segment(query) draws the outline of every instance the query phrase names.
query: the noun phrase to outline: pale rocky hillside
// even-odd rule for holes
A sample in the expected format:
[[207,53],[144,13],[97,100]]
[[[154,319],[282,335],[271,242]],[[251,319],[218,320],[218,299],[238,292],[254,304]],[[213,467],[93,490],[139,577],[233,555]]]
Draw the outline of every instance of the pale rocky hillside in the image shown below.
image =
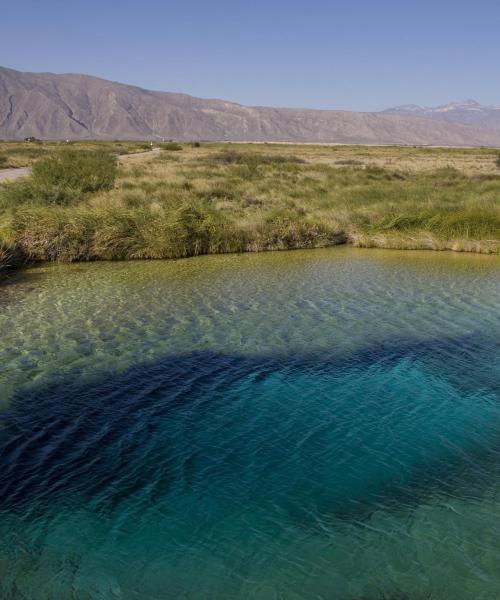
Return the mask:
[[274,141],[380,144],[476,145],[500,146],[500,131],[492,131],[462,124],[398,114],[373,113],[256,107],[249,107],[221,100],[207,100],[181,94],[151,91],[84,75],[59,75],[47,73],[24,73],[0,67],[0,139],[21,139],[31,136],[43,139],[160,139],[191,140]]

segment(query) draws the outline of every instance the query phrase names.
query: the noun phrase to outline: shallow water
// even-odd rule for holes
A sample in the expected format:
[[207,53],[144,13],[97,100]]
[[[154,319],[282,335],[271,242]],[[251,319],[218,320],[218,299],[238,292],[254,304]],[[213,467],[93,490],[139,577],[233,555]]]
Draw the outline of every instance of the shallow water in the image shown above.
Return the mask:
[[50,265],[19,274],[0,287],[0,385],[4,410],[0,416],[0,598],[154,599],[187,598],[491,599],[500,598],[500,302],[500,258],[488,256],[334,248],[330,250],[197,258],[184,261]]

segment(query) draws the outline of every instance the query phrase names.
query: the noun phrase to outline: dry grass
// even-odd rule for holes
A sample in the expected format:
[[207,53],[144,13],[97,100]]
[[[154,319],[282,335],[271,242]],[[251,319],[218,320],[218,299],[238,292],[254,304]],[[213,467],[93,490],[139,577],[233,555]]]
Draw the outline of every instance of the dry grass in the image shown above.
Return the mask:
[[121,155],[138,152],[144,152],[150,150],[150,146],[147,142],[124,141],[104,142],[96,141],[54,142],[4,142],[0,141],[0,168],[14,168],[32,166],[35,162],[64,148],[69,148],[76,151],[81,150],[86,150],[90,151],[103,150],[117,155]]
[[[359,246],[447,249],[478,252],[499,252],[500,236],[500,170],[496,163],[497,152],[490,149],[463,149],[292,145],[286,144],[174,144],[157,155],[120,163],[114,189],[92,193],[80,192],[69,207],[50,206],[48,200],[18,202],[23,183],[3,185],[3,236],[18,253],[40,260],[74,260],[178,257],[206,253],[317,247],[349,242]],[[95,149],[117,151],[116,143],[96,143]],[[14,156],[5,145],[0,145],[0,152]],[[123,149],[129,151],[138,147],[124,143]]]
[[398,146],[374,146],[297,144],[244,144],[232,143],[231,147],[236,148],[249,149],[253,152],[261,153],[289,153],[296,154],[309,162],[331,166],[372,166],[391,170],[395,169],[410,172],[423,172],[443,168],[454,168],[463,172],[468,175],[493,174],[499,172],[496,162],[498,155],[498,150],[490,148],[453,148]]

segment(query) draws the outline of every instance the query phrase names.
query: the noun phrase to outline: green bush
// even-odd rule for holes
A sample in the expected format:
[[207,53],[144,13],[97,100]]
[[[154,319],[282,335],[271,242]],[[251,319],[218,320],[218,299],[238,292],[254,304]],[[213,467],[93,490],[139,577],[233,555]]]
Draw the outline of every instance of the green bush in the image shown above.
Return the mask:
[[174,142],[169,142],[165,143],[161,143],[159,146],[162,150],[169,151],[182,151],[183,149],[182,145],[179,144]]
[[3,154],[0,154],[0,169],[5,168],[9,167],[9,163],[7,155]]
[[24,207],[15,212],[12,225],[18,249],[27,257],[38,260],[80,261],[84,260],[107,259],[175,258],[211,253],[237,252],[245,249],[246,239],[243,233],[235,228],[232,222],[203,202],[193,202],[166,211],[152,212],[148,208],[136,209],[95,209],[87,207]]
[[280,164],[303,164],[307,161],[299,157],[292,155],[264,154],[245,152],[238,152],[231,149],[212,155],[205,160],[210,164],[245,165],[252,166]]
[[362,161],[355,159],[339,159],[335,161],[336,166],[337,165],[344,166],[364,166],[364,164]]
[[337,228],[312,217],[305,216],[296,211],[274,210],[266,214],[261,224],[253,231],[249,233],[249,249],[259,251],[325,247],[345,242],[345,234]]
[[110,154],[101,150],[93,152],[89,151],[64,150],[55,156],[40,160],[33,166],[32,179],[35,186],[40,188],[61,187],[85,193],[111,189],[114,185],[117,168],[116,159]]
[[0,194],[0,207],[16,207],[25,203],[64,206],[73,204],[80,200],[84,194],[110,189],[114,186],[117,170],[116,158],[112,155],[101,150],[89,151],[65,149],[52,156],[40,160],[33,165],[31,178],[13,182],[5,186]]
[[34,194],[32,183],[29,179],[18,179],[20,180],[3,183],[0,187],[0,210],[3,209],[14,208],[29,203],[33,202]]
[[171,225],[173,236],[171,241],[175,239],[179,245],[178,256],[188,256],[211,253],[235,252],[243,249],[243,241],[240,237],[230,221],[223,215],[204,203],[191,203],[180,208],[172,216]]
[[497,153],[496,160],[496,165],[499,169],[500,167],[500,152],[498,155]]

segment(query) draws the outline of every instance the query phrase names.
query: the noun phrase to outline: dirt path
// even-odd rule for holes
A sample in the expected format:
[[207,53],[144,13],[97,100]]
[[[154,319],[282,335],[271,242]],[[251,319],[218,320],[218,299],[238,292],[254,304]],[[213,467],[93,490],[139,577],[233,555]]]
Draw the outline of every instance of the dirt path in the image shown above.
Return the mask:
[[137,152],[118,156],[118,160],[123,161],[127,161],[131,159],[146,158],[153,156],[159,153],[160,152],[160,148],[153,148],[152,150],[143,152]]
[[21,168],[16,168],[4,169],[0,170],[0,182],[3,181],[12,180],[29,175],[32,170],[28,167]]
[[[31,167],[24,167],[20,168],[0,169],[0,182],[5,181],[11,181],[21,177],[28,176],[31,172]],[[125,162],[131,159],[141,159],[153,156],[160,152],[160,148],[154,148],[150,151],[127,154],[118,156],[118,161]]]

